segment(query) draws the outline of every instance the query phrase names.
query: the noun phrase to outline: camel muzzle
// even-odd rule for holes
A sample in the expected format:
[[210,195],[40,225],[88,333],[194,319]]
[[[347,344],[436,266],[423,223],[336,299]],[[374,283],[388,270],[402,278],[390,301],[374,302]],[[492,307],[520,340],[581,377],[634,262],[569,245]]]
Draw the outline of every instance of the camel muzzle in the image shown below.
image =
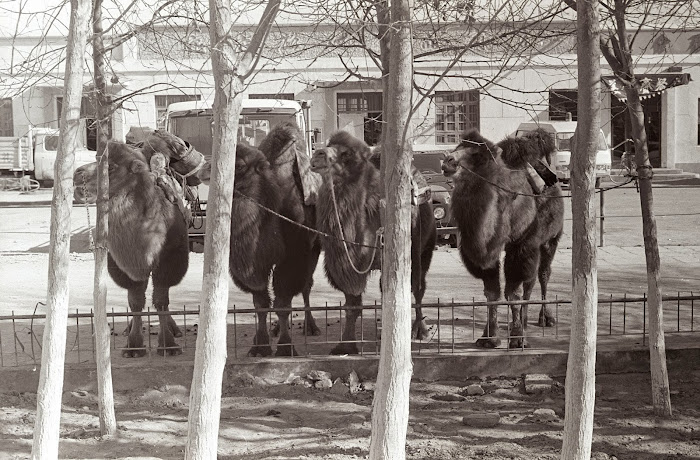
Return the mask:
[[315,172],[319,172],[325,169],[329,166],[329,161],[327,149],[323,148],[315,151],[311,159],[311,171]]

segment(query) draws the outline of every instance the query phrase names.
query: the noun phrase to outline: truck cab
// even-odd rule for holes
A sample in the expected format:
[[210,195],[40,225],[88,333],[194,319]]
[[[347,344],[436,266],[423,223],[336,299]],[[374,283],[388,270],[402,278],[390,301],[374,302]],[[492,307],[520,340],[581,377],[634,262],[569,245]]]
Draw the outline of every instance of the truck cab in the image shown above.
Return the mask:
[[[30,127],[26,135],[19,137],[0,137],[0,171],[20,175],[31,174],[39,182],[52,182],[54,178],[54,169],[59,143],[59,129],[53,128],[42,128]],[[75,160],[75,168],[95,161],[95,152],[88,150],[83,146],[79,146],[74,150]]]
[[[311,157],[312,138],[308,123],[311,104],[307,101],[299,101],[272,99],[243,99],[238,129],[238,141],[256,147],[278,123],[293,121],[304,135],[306,153]],[[198,151],[203,154],[207,161],[211,160],[213,141],[212,127],[214,120],[211,101],[187,101],[169,104],[166,114],[166,127],[167,131],[190,143]],[[190,247],[194,252],[201,252],[206,228],[206,210],[209,187],[205,184],[200,184],[189,199],[190,210],[192,215],[189,227]]]

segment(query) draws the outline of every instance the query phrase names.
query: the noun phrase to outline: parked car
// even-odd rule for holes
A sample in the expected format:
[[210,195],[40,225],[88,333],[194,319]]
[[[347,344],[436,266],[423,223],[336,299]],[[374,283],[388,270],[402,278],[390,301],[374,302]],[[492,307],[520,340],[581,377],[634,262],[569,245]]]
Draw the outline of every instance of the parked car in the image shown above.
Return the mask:
[[451,208],[451,194],[454,187],[451,179],[446,178],[442,173],[441,166],[443,155],[455,148],[448,145],[430,145],[413,145],[413,165],[423,174],[431,189],[433,211],[438,231],[438,244],[449,244],[453,247],[457,247],[459,240],[459,232],[453,218]]
[[[565,184],[569,183],[571,172],[570,168],[571,148],[571,139],[575,133],[577,122],[571,121],[547,121],[545,122],[529,122],[520,124],[516,132],[516,136],[521,136],[527,132],[532,131],[538,128],[542,128],[553,136],[557,150],[554,160],[554,166],[558,179]],[[596,187],[599,186],[601,178],[611,175],[612,158],[610,146],[607,143],[604,133],[600,129],[598,143],[598,152],[596,158]]]

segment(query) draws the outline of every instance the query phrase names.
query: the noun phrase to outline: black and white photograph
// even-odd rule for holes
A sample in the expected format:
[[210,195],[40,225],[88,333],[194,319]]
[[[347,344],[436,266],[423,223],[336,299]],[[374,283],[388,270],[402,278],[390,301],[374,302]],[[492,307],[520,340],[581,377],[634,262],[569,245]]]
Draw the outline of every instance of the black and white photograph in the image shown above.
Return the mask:
[[695,0],[0,0],[0,459],[519,460],[700,460],[700,4]]

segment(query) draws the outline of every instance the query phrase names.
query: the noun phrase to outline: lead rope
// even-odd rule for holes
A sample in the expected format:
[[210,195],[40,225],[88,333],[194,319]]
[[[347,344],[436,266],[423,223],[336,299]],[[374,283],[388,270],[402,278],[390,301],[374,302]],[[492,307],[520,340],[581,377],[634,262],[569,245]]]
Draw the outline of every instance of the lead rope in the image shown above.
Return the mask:
[[378,228],[375,234],[375,244],[372,251],[372,255],[369,264],[367,268],[363,270],[358,269],[355,265],[350,254],[341,223],[334,189],[334,185],[332,172],[328,171],[330,182],[330,187],[332,202],[333,200],[334,213],[340,233],[340,237],[343,242],[343,246],[347,257],[353,270],[359,274],[367,274],[372,268],[378,247],[383,236],[383,227]]

